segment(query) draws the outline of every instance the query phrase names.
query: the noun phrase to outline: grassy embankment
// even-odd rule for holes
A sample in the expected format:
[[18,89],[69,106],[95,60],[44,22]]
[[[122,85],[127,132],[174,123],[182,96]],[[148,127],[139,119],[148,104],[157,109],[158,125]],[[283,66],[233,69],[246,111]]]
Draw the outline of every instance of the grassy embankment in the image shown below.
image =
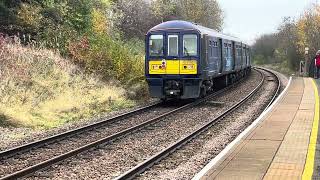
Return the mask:
[[15,126],[30,127],[36,129],[46,129],[56,127],[68,122],[92,117],[96,115],[114,110],[133,106],[135,102],[126,98],[124,89],[111,83],[107,84],[99,80],[99,78],[85,74],[69,60],[63,58],[55,52],[44,49],[31,47],[25,47],[19,44],[2,39],[0,42],[0,126]]
[[297,72],[295,72],[288,68],[283,66],[280,64],[260,64],[255,66],[258,66],[270,69],[281,73],[285,75],[290,76],[293,74],[297,74]]

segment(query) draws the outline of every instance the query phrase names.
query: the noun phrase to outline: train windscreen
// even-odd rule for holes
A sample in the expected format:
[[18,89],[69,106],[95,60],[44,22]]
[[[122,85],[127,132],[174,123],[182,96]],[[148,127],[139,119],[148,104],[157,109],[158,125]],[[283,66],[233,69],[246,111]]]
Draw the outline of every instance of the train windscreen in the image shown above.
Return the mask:
[[197,56],[198,54],[198,50],[197,35],[193,34],[188,34],[190,35],[184,35],[183,38],[183,52],[184,56]]
[[164,55],[163,40],[163,35],[151,35],[149,39],[149,55],[152,56],[162,56]]

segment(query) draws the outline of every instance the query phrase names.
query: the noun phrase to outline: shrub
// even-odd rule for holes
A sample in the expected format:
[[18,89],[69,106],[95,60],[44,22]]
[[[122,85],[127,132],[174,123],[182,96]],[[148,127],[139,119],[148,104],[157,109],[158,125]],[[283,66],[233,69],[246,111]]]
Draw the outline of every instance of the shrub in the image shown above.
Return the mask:
[[14,122],[14,124],[36,128],[50,128],[55,127],[67,122],[90,117],[119,108],[130,107],[135,103],[125,98],[125,89],[104,83],[95,77],[84,74],[81,69],[73,64],[68,60],[61,57],[52,51],[31,47],[24,47],[14,40],[0,37],[0,71],[1,75],[0,84],[0,113],[2,122]]
[[87,72],[92,73],[101,74],[105,80],[109,80],[115,78],[121,81],[124,85],[129,80],[133,78],[143,76],[144,72],[144,56],[135,49],[130,49],[131,45],[127,45],[120,41],[112,39],[107,35],[103,34],[85,36],[76,42],[69,43],[69,49],[75,62],[79,64],[85,68]]

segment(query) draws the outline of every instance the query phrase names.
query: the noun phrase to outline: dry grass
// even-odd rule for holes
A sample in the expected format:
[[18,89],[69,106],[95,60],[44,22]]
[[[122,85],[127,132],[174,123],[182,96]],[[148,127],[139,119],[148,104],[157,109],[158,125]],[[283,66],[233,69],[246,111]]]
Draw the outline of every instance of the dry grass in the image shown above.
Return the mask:
[[82,73],[78,68],[67,60],[62,58],[55,52],[40,48],[28,47],[24,47],[16,40],[0,36],[0,126],[9,124],[11,125],[38,128],[42,129],[56,127],[68,122],[85,118],[89,118],[99,114],[121,108],[134,106],[134,102],[126,99],[124,95],[125,91],[120,87],[113,85],[107,85],[101,82],[95,77],[91,77]]
[[290,76],[293,74],[298,74],[298,72],[295,72],[288,68],[288,66],[286,64],[284,65],[280,63],[276,63],[272,64],[268,64],[258,65],[259,66],[274,70],[275,71],[279,72],[285,75]]

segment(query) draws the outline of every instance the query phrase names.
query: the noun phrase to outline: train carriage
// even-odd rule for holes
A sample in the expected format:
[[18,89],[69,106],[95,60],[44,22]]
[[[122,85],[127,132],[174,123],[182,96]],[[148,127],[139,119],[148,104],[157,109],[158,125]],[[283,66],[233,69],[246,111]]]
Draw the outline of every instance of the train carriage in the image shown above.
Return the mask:
[[169,21],[160,24],[149,30],[146,36],[146,73],[146,79],[148,83],[151,96],[163,99],[170,98],[178,98],[183,99],[198,98],[214,87],[222,84],[227,85],[229,82],[234,81],[245,74],[250,70],[249,46],[243,43],[237,38],[219,33],[216,31],[190,22],[182,21]]

